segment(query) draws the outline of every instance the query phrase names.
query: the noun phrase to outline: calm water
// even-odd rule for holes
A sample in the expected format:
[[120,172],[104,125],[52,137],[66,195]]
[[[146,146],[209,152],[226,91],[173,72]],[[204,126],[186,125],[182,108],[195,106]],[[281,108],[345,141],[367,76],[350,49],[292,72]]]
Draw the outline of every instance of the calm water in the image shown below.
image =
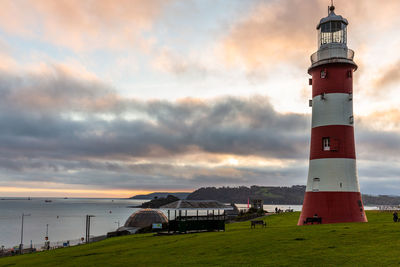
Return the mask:
[[127,207],[139,205],[147,200],[113,199],[58,199],[50,198],[53,202],[47,203],[41,198],[33,198],[31,199],[12,199],[0,200],[0,246],[11,247],[20,243],[21,235],[21,217],[22,213],[31,215],[24,217],[24,234],[23,239],[25,248],[30,245],[31,239],[33,244],[43,243],[46,233],[46,224],[49,224],[48,231],[49,241],[56,241],[78,239],[85,236],[85,222],[87,214],[96,215],[91,220],[91,236],[103,235],[110,231],[114,231],[118,226],[118,220],[122,226],[128,217],[138,209]]
[[[21,217],[22,213],[31,215],[24,217],[24,247],[29,247],[32,240],[32,244],[43,244],[46,233],[46,224],[48,224],[48,234],[50,242],[71,240],[75,240],[85,236],[85,222],[87,214],[96,215],[91,220],[91,235],[97,236],[104,235],[108,232],[116,230],[118,223],[122,226],[130,215],[138,209],[128,207],[138,205],[149,200],[113,199],[57,199],[51,198],[52,202],[46,203],[44,198],[33,198],[31,199],[12,199],[0,200],[0,246],[11,247],[19,244],[21,236]],[[301,205],[264,205],[264,209],[270,212],[274,211],[275,207],[285,210],[289,208],[295,211],[301,211]],[[237,204],[239,209],[246,209],[248,204]],[[376,209],[376,207],[365,207],[365,209]],[[188,212],[188,215],[195,215],[195,212]],[[198,213],[205,216],[206,211]],[[171,212],[171,220],[174,216]],[[168,211],[163,211],[166,215]]]

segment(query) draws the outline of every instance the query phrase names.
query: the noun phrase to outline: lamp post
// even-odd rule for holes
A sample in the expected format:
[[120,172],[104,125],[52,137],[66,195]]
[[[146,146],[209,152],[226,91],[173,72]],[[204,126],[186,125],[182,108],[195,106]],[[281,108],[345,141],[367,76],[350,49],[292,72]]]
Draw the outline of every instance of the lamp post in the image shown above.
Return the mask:
[[27,216],[31,216],[31,214],[26,214],[22,213],[22,217],[21,230],[21,235],[20,250],[20,254],[23,254],[23,237],[24,221],[24,217]]
[[45,243],[45,247],[48,251],[50,248],[50,242],[48,236],[48,228],[49,224],[46,224],[46,230]]
[[89,243],[90,241],[90,219],[91,217],[95,217],[95,215],[86,215],[86,243]]

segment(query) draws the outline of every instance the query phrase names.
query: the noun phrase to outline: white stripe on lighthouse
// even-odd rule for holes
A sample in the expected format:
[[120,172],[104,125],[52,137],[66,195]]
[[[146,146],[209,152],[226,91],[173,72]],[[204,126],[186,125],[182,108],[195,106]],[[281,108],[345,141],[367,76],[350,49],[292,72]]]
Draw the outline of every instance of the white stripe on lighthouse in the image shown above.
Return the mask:
[[350,94],[338,93],[332,93],[330,94],[326,94],[322,97],[321,95],[315,96],[312,101],[312,127],[324,126],[329,125],[347,125],[351,126],[350,117],[353,116],[353,105]]
[[354,192],[359,192],[359,187],[357,175],[356,161],[355,159],[341,158],[328,158],[324,159],[318,159],[310,160],[309,165],[309,171],[308,180],[307,184],[306,191],[331,191]]

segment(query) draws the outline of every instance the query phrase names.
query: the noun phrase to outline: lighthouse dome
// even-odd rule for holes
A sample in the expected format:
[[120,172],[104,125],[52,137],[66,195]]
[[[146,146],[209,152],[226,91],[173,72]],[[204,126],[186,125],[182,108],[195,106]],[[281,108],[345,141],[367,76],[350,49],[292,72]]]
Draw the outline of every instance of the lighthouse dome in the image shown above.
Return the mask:
[[318,31],[320,29],[322,24],[326,24],[325,23],[334,21],[335,22],[340,22],[344,24],[344,25],[348,25],[348,20],[344,18],[340,15],[336,15],[334,11],[334,6],[332,6],[328,9],[330,9],[329,15],[326,17],[322,18],[316,28],[317,28]]

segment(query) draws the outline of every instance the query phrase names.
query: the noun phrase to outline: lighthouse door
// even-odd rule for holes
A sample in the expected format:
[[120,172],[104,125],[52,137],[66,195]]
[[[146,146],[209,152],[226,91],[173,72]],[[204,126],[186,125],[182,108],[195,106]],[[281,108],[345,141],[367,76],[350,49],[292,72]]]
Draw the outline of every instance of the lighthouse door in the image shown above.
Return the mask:
[[319,186],[320,178],[314,178],[313,181],[312,191],[316,192],[319,191]]

